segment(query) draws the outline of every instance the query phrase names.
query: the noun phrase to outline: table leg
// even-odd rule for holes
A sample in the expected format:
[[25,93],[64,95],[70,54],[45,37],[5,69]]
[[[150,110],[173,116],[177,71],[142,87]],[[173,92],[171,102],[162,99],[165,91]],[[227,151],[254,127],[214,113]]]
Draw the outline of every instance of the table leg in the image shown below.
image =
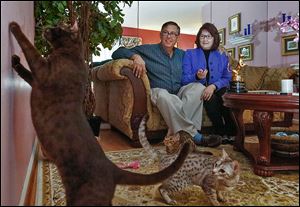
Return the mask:
[[271,112],[254,111],[253,114],[253,119],[255,128],[258,136],[259,142],[259,153],[256,158],[256,163],[254,168],[254,172],[258,175],[263,176],[271,176],[274,172],[270,170],[263,169],[264,166],[268,166],[270,165],[271,153],[271,147],[270,138],[271,126],[273,117],[273,113]]
[[237,133],[235,141],[233,148],[234,150],[238,151],[242,151],[244,150],[244,146],[245,130],[243,119],[243,111],[245,110],[241,109],[234,108],[232,109],[231,110],[233,114],[233,117],[235,121],[235,123],[237,127]]

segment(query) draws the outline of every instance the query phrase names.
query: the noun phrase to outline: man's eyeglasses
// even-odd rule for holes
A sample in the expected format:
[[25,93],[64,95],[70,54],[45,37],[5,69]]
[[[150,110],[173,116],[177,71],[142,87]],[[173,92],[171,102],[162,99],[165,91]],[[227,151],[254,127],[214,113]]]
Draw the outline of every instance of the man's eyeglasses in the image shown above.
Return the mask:
[[162,31],[161,33],[164,37],[171,36],[169,37],[174,38],[178,36],[178,34],[174,32]]
[[211,40],[213,37],[210,35],[200,35],[200,39],[205,39],[205,38],[209,40]]

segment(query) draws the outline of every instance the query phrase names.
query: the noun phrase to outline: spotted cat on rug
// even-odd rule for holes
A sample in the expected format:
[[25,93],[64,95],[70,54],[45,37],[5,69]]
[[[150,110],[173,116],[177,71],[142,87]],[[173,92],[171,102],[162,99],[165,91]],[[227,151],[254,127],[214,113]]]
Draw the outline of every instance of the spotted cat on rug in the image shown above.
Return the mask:
[[[186,186],[193,185],[201,186],[212,205],[216,206],[220,205],[219,201],[225,202],[226,198],[222,194],[222,192],[232,190],[238,183],[240,175],[240,170],[238,161],[231,159],[227,154],[223,148],[221,157],[195,152],[190,152],[180,170],[161,184],[158,189],[165,202],[169,204],[177,204],[176,200],[170,198],[169,194],[183,190]],[[160,169],[162,169],[169,165],[177,158],[177,154],[170,154],[162,155],[150,145],[145,133],[146,117],[144,117],[139,128],[139,139],[142,146],[152,158],[160,162]]]
[[32,120],[40,143],[45,154],[57,167],[65,189],[66,195],[67,205],[112,205],[112,200],[115,190],[117,184],[146,185],[153,184],[164,180],[176,172],[183,163],[189,151],[189,144],[185,145],[177,159],[167,168],[159,172],[147,175],[135,173],[123,170],[119,168],[109,160],[95,138],[86,118],[82,107],[85,93],[85,87],[88,80],[88,70],[84,59],[82,41],[76,21],[73,26],[61,26],[45,29],[44,36],[52,46],[52,51],[47,58],[42,57],[21,30],[20,26],[15,22],[11,22],[9,28],[19,44],[25,56],[31,71],[25,68],[20,62],[20,58],[14,54],[12,57],[12,66],[25,81],[32,86],[31,99],[31,106]]

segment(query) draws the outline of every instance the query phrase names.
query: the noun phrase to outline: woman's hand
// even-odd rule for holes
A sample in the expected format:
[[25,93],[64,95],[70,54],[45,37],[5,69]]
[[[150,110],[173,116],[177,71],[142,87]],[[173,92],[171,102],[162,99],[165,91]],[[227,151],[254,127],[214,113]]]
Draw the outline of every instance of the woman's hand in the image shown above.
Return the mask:
[[202,79],[206,77],[208,70],[206,69],[200,69],[197,71],[197,75],[198,79]]
[[202,96],[202,99],[206,101],[210,100],[210,98],[211,98],[213,94],[216,89],[216,86],[213,84],[212,84],[208,86],[204,89]]
[[143,73],[146,73],[146,69],[144,60],[142,59],[140,55],[136,54],[131,57],[131,58],[133,61],[133,72],[135,76],[139,78],[141,77]]

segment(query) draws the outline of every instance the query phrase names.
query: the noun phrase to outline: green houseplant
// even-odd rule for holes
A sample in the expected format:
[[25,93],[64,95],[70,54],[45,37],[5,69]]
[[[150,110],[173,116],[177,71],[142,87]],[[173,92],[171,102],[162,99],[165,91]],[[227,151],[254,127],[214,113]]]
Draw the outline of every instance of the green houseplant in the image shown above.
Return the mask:
[[[35,28],[35,45],[42,55],[43,53],[46,57],[50,50],[50,47],[46,41],[42,38],[42,32],[45,27],[50,27],[56,25],[61,22],[69,22],[73,23],[77,19],[84,46],[84,56],[87,64],[89,65],[92,61],[92,54],[99,56],[101,51],[99,44],[102,44],[103,47],[111,49],[115,41],[119,39],[122,34],[122,29],[121,25],[124,21],[123,17],[124,17],[123,11],[120,5],[125,6],[131,6],[133,1],[35,1],[34,4],[35,19],[36,23]],[[86,89],[86,96],[83,105],[84,110],[88,118],[93,116],[93,114],[95,103],[94,95],[91,88],[91,81],[88,81]]]

